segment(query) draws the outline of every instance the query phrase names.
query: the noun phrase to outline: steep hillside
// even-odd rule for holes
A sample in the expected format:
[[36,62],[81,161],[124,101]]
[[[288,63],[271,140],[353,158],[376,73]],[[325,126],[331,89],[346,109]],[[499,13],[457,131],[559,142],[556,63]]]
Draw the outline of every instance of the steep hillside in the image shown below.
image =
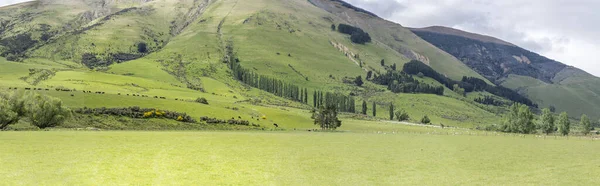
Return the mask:
[[441,49],[451,54],[476,71],[496,83],[518,91],[536,102],[543,107],[555,107],[557,111],[567,111],[573,118],[585,113],[600,119],[600,113],[595,112],[600,108],[600,79],[581,70],[547,58],[496,38],[462,31],[450,28],[437,27],[410,29],[416,34]]
[[481,76],[463,64],[453,56],[439,49],[423,40],[414,34],[408,29],[398,24],[380,18],[359,8],[354,7],[340,0],[308,0],[313,4],[333,14],[338,18],[363,29],[370,33],[376,41],[375,44],[388,48],[392,51],[400,54],[410,59],[419,60],[429,65],[437,71],[455,80],[460,80],[463,76],[480,77]]
[[[0,17],[7,26],[0,35],[2,40],[0,68],[19,69],[15,71],[0,70],[0,87],[35,87],[101,91],[109,95],[72,94],[59,92],[48,93],[61,98],[71,107],[114,107],[133,106],[158,107],[190,113],[195,117],[207,115],[213,117],[254,116],[268,115],[268,121],[261,121],[261,125],[271,122],[301,128],[311,128],[309,111],[315,100],[313,96],[316,91],[335,93],[355,101],[346,105],[356,106],[351,110],[360,110],[362,101],[369,102],[368,113],[372,113],[372,103],[377,104],[377,118],[388,118],[388,106],[392,103],[407,111],[415,122],[426,114],[437,123],[469,127],[497,122],[503,107],[484,105],[459,95],[447,88],[442,88],[442,95],[392,93],[383,85],[378,85],[365,79],[368,72],[377,75],[394,68],[400,71],[403,65],[413,59],[421,60],[443,75],[458,81],[464,76],[484,78],[453,57],[421,39],[400,25],[383,20],[349,5],[338,7],[339,1],[257,0],[185,0],[117,1],[90,0],[84,1],[43,0],[1,8]],[[372,36],[371,41],[359,44],[352,41],[353,37],[331,26],[350,25]],[[258,76],[262,80],[275,80],[281,89],[273,90],[274,85],[258,86]],[[424,77],[415,77],[416,82],[441,87],[440,83]],[[208,98],[210,105],[199,105],[191,102],[200,97]],[[357,86],[354,82],[357,76],[362,76],[365,85]],[[351,114],[347,117],[367,117],[359,114]],[[298,86],[302,93],[302,101],[298,97]],[[132,93],[149,97],[131,97]],[[103,102],[103,96],[112,100]],[[154,96],[167,98],[156,100]]]

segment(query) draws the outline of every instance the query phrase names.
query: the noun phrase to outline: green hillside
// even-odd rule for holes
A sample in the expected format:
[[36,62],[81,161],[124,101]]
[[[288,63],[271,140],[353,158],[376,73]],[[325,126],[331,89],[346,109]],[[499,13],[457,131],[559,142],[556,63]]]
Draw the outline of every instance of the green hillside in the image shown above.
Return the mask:
[[411,29],[415,34],[460,59],[465,64],[495,83],[517,91],[535,102],[541,107],[553,107],[558,112],[568,112],[572,118],[579,118],[583,113],[596,119],[600,119],[600,112],[597,112],[600,107],[600,79],[584,71],[553,60],[493,37],[480,35],[446,27],[434,26],[432,27]]
[[[224,118],[241,116],[250,117],[266,115],[268,119],[260,122],[262,126],[272,127],[272,123],[282,123],[285,128],[313,128],[309,110],[312,106],[312,91],[333,92],[354,97],[357,112],[363,100],[369,102],[368,114],[372,112],[371,103],[376,102],[378,119],[389,118],[388,105],[393,102],[397,109],[406,109],[415,123],[426,114],[437,124],[470,127],[499,122],[499,108],[478,104],[447,89],[443,96],[420,94],[390,93],[385,87],[367,81],[361,88],[346,80],[360,76],[365,78],[368,71],[383,73],[394,64],[399,67],[412,59],[420,59],[437,71],[455,80],[466,76],[483,78],[456,59],[415,36],[400,25],[347,9],[329,9],[323,5],[332,5],[333,1],[256,0],[249,1],[227,0],[212,1],[172,0],[140,1],[120,1],[103,4],[96,1],[59,1],[43,0],[0,8],[1,20],[7,25],[0,34],[0,38],[8,43],[23,40],[31,44],[19,47],[4,46],[4,58],[0,58],[0,87],[17,87],[62,88],[76,90],[72,97],[68,92],[42,92],[61,98],[70,107],[114,107],[137,106],[173,110],[187,113],[195,117],[206,116]],[[292,101],[246,85],[233,78],[225,59],[237,60],[242,67],[258,74],[282,80],[309,90],[308,105]],[[365,44],[354,44],[348,36],[331,29],[331,25],[348,24],[362,28],[372,36],[373,40]],[[208,98],[210,105],[204,105],[190,102],[200,97]],[[83,94],[82,90],[107,92],[103,95]],[[351,20],[341,16],[339,10],[351,14]],[[440,86],[436,81],[416,78],[433,85]],[[133,97],[126,94],[141,94],[149,97]],[[164,101],[152,97],[167,97]],[[364,117],[353,114],[344,117]],[[385,67],[379,63],[385,59]],[[145,43],[144,51],[140,43]]]

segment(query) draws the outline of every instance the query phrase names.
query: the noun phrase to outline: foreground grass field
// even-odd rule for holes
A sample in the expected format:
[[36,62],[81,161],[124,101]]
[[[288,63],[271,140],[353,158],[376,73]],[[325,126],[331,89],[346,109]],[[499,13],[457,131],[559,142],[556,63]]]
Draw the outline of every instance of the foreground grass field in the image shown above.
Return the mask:
[[342,133],[275,132],[97,132],[52,131],[48,132],[0,132],[0,179],[5,185],[96,185],[100,183],[106,185],[375,185],[533,185],[594,185],[600,172],[600,159],[596,158],[600,150],[600,142],[575,138],[561,139],[528,137],[406,134]]

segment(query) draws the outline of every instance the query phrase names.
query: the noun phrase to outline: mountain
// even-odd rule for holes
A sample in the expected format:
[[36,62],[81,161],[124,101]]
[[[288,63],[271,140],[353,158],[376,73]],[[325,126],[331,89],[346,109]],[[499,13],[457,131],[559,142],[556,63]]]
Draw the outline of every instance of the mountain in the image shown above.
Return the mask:
[[[62,99],[70,107],[118,107],[137,106],[186,112],[195,117],[207,116],[220,118],[268,116],[261,124],[270,126],[274,123],[301,128],[312,128],[309,111],[320,93],[341,102],[348,112],[358,112],[363,101],[368,102],[370,114],[373,101],[377,106],[377,118],[387,118],[390,103],[407,111],[415,122],[426,115],[436,123],[466,127],[497,123],[506,105],[501,106],[481,104],[473,100],[486,96],[495,98],[497,102],[508,103],[507,98],[484,91],[475,91],[462,94],[460,90],[453,91],[453,84],[468,85],[462,81],[464,76],[482,79],[484,85],[495,86],[490,81],[449,53],[437,47],[401,25],[379,18],[374,14],[338,0],[118,0],[39,0],[0,8],[0,87],[30,88],[35,87],[63,90],[79,90],[75,94],[52,92],[47,93]],[[417,60],[423,62],[435,78],[414,74],[401,77],[402,82],[387,81],[388,85],[374,80],[374,76],[383,77],[392,69],[399,73],[405,64]],[[81,90],[106,92],[105,95],[83,94]],[[194,104],[196,98],[206,98],[210,104]],[[348,114],[348,118],[362,118],[364,115]],[[356,78],[365,82],[357,87]],[[149,95],[140,98],[127,95]]]
[[430,43],[452,55],[477,72],[497,84],[516,90],[544,107],[555,107],[558,112],[566,111],[573,117],[585,114],[599,118],[600,114],[596,112],[600,107],[600,79],[584,71],[547,58],[500,39],[440,26],[434,26],[425,28],[410,28],[414,33]]

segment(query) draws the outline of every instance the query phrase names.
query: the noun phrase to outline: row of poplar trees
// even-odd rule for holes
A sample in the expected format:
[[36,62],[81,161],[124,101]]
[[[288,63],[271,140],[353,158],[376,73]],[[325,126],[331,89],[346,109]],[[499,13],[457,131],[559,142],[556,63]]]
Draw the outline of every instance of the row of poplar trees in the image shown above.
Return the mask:
[[[289,83],[284,82],[281,80],[256,73],[241,67],[238,60],[229,60],[227,62],[229,67],[232,71],[234,77],[240,81],[250,86],[266,91],[275,95],[281,97],[307,104],[308,104],[308,89],[299,87],[299,86]],[[355,113],[355,101],[353,97],[335,93],[317,91],[313,91],[313,106],[318,107],[327,107],[334,106],[338,111],[347,112]]]
[[354,113],[355,111],[355,101],[353,97],[349,96],[347,96],[335,93],[325,92],[325,93],[321,91],[317,91],[313,92],[313,106],[316,107],[322,107],[320,106],[328,107],[332,106],[336,107],[339,111],[343,112],[347,112]]

